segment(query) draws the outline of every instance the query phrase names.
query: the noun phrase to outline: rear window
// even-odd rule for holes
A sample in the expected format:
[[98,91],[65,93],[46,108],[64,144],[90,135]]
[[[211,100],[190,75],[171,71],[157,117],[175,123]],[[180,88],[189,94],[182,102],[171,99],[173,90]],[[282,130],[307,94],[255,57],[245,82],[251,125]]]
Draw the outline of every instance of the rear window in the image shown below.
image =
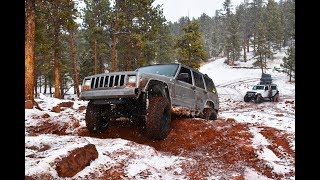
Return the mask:
[[207,76],[203,76],[205,81],[206,85],[208,91],[211,91],[215,88],[214,85],[213,81],[208,77]]
[[203,78],[202,80],[202,75],[198,73],[193,71],[194,78],[195,82],[195,86],[205,89],[204,87]]

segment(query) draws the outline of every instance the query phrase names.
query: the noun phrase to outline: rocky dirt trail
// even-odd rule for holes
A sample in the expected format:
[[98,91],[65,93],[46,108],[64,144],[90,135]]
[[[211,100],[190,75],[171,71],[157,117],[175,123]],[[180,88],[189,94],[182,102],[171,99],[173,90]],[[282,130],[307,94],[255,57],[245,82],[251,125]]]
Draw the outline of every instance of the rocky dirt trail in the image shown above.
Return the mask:
[[[294,150],[290,144],[292,140],[292,134],[270,127],[262,126],[255,123],[240,123],[231,118],[212,121],[200,119],[183,118],[173,119],[171,126],[171,131],[168,137],[162,141],[152,141],[144,137],[143,133],[143,129],[136,127],[128,121],[121,120],[113,121],[105,133],[95,134],[89,133],[85,127],[80,125],[82,120],[77,120],[71,113],[67,116],[70,122],[64,123],[58,120],[60,119],[67,118],[60,115],[52,117],[48,114],[44,113],[43,115],[33,116],[33,121],[39,121],[35,126],[26,126],[26,132],[31,136],[37,136],[45,134],[54,134],[60,136],[69,136],[75,138],[87,138],[104,140],[115,139],[123,139],[129,142],[127,145],[133,149],[144,149],[139,146],[147,146],[152,148],[156,152],[168,156],[173,156],[182,157],[181,162],[177,164],[180,168],[179,172],[172,166],[166,167],[166,171],[172,171],[172,174],[183,179],[201,179],[209,177],[215,179],[247,179],[248,171],[254,172],[256,177],[276,179],[288,179],[294,176]],[[98,156],[104,156],[112,159],[112,163],[107,167],[103,164],[99,165],[88,174],[77,176],[75,171],[70,179],[81,179],[82,177],[92,179],[130,179],[134,178],[139,179],[166,179],[159,174],[156,178],[152,172],[154,167],[146,168],[137,173],[133,176],[128,173],[128,167],[133,165],[130,159],[140,158],[133,152],[128,151],[128,149],[120,149],[116,153],[100,152]],[[274,170],[274,166],[264,159],[260,155],[266,148],[278,158],[279,164],[289,169],[282,174]],[[59,178],[59,172],[67,172],[73,166],[79,167],[79,162],[72,160],[73,156],[64,155],[64,161],[71,162],[66,166],[58,166],[58,163],[53,163],[52,167],[56,167]],[[30,179],[50,179],[56,177],[51,173],[36,173],[25,175]],[[264,137],[269,144],[262,144],[258,145],[254,144],[254,133],[259,132]],[[33,149],[36,153],[44,152],[50,149],[50,145],[42,144],[42,146],[26,146],[27,149]],[[27,155],[27,158],[38,158],[40,162],[42,158],[35,155]],[[119,160],[119,156],[125,156],[125,160]],[[259,130],[252,133],[252,127]],[[83,150],[82,154],[93,149],[88,150]]]

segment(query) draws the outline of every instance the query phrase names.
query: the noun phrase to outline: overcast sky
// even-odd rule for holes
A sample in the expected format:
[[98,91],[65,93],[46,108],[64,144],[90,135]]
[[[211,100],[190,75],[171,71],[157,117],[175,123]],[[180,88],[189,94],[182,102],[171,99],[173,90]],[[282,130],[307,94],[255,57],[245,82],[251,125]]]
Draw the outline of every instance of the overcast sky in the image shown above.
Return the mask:
[[[163,15],[166,17],[167,21],[176,22],[180,17],[189,15],[189,18],[192,19],[192,17],[196,18],[200,17],[202,13],[204,13],[211,17],[215,16],[215,11],[218,9],[222,9],[224,0],[155,0],[154,4],[164,4],[162,5],[163,11]],[[231,3],[234,7],[238,5],[245,0],[231,0]]]

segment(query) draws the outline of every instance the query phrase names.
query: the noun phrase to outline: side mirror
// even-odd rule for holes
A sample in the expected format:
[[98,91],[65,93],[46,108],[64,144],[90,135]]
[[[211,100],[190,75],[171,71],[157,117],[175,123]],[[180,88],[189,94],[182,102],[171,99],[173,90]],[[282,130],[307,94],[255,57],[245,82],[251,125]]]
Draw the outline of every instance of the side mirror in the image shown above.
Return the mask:
[[177,80],[184,80],[189,78],[189,74],[187,73],[182,73],[177,76]]

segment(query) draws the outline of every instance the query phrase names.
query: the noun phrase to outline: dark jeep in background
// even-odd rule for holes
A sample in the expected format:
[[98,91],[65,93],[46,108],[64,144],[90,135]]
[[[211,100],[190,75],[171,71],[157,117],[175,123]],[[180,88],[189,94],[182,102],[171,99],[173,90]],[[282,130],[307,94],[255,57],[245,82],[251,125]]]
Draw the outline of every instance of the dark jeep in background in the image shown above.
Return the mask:
[[80,98],[84,100],[89,100],[85,117],[86,125],[89,131],[101,133],[107,128],[111,119],[122,117],[127,117],[132,121],[136,123],[141,123],[145,127],[146,133],[149,138],[159,140],[164,139],[168,135],[170,128],[171,114],[184,115],[203,118],[213,120],[217,118],[219,103],[218,94],[212,79],[196,70],[180,64],[173,63],[171,64],[159,64],[141,67],[133,71],[116,72],[93,75],[84,78]]

